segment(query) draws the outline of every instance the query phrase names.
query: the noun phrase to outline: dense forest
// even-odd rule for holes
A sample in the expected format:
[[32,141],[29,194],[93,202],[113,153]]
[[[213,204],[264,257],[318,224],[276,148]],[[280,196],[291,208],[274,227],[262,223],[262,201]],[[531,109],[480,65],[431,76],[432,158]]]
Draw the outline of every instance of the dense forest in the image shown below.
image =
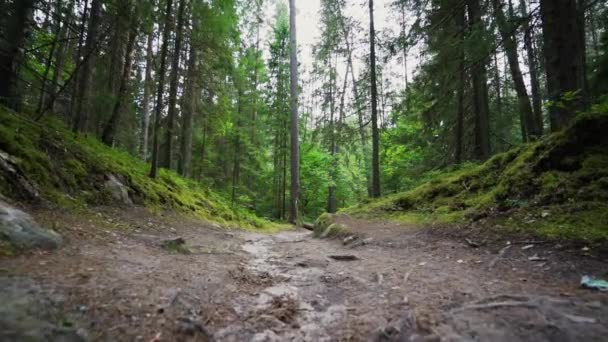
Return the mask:
[[608,1],[589,0],[0,0],[0,341],[492,341],[606,341],[608,327]]
[[[106,145],[125,151],[150,164],[149,176],[155,178],[159,168],[172,170],[223,193],[233,205],[248,208],[264,218],[295,221],[298,216],[310,219],[372,198],[409,189],[442,170],[485,161],[493,155],[567,127],[577,113],[601,101],[608,88],[608,6],[602,1],[429,0],[368,1],[320,0],[315,20],[321,37],[316,37],[306,64],[299,64],[296,36],[296,4],[282,1],[194,0],[25,0],[1,2],[1,103],[37,122],[51,118],[59,119],[76,134],[98,138]],[[374,27],[374,5],[386,13],[381,31]]]

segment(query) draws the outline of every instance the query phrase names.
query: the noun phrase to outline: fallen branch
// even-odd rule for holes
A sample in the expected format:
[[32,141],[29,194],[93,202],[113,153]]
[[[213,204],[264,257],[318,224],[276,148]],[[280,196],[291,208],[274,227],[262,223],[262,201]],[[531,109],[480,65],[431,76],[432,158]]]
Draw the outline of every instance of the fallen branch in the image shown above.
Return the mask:
[[502,302],[498,302],[483,304],[477,304],[465,306],[460,308],[454,309],[449,312],[456,313],[468,310],[472,310],[489,309],[503,307],[521,307],[538,308],[537,303],[529,301],[522,302],[520,301],[506,301]]

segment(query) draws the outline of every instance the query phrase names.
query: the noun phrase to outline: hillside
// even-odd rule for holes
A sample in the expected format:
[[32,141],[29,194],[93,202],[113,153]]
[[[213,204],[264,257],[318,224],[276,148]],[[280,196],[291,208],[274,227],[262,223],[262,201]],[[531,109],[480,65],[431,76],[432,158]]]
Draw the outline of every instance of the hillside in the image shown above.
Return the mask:
[[468,223],[489,220],[494,224],[484,225],[484,229],[502,232],[520,232],[555,238],[596,241],[608,239],[608,134],[608,104],[594,106],[588,113],[581,114],[565,131],[546,136],[536,142],[516,147],[505,153],[499,154],[480,165],[467,166],[435,177],[430,181],[410,190],[346,209],[341,212],[357,217],[421,223]]
[[140,205],[156,212],[169,210],[225,225],[256,229],[270,227],[269,223],[242,209],[234,208],[221,196],[196,182],[182,178],[172,171],[161,170],[157,179],[148,178],[149,165],[126,153],[107,147],[95,139],[74,134],[66,129],[56,118],[37,123],[0,106],[0,193],[16,201],[74,210],[103,205]]

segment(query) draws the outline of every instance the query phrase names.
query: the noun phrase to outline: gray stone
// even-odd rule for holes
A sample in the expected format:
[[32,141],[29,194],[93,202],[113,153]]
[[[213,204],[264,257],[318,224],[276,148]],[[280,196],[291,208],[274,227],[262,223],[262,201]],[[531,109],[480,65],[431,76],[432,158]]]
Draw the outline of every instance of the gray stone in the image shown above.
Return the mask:
[[24,212],[0,200],[0,239],[9,241],[15,247],[19,249],[30,249],[34,248],[51,249],[59,247],[62,242],[62,237],[57,233],[51,230],[45,229],[41,227],[35,222],[33,218]]
[[106,190],[114,200],[119,201],[121,204],[132,205],[133,203],[129,196],[128,187],[123,184],[117,177],[112,174],[107,175],[108,180],[103,184]]

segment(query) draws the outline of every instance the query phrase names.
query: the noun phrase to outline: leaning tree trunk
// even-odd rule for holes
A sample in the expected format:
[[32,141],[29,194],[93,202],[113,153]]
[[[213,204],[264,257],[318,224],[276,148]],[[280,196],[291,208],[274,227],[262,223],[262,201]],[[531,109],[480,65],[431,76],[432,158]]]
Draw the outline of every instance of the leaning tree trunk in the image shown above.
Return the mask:
[[584,46],[580,38],[582,32],[579,26],[579,19],[576,0],[540,0],[540,8],[543,31],[544,53],[548,95],[553,104],[549,107],[551,131],[557,131],[567,126],[574,117],[576,112],[584,108],[585,89]]
[[524,47],[526,51],[527,63],[529,71],[531,92],[535,126],[539,135],[543,135],[544,124],[542,106],[542,102],[536,58],[536,52],[533,43],[533,28],[529,25],[529,21],[525,19],[528,15],[525,0],[520,0],[521,13],[524,18],[524,22],[522,28],[524,31]]
[[291,120],[290,134],[291,140],[291,157],[290,161],[291,179],[291,197],[289,215],[289,221],[294,225],[299,219],[299,207],[300,185],[299,157],[300,159],[299,142],[298,89],[298,72],[297,49],[296,26],[296,13],[295,0],[289,0],[290,14],[290,98]]
[[182,43],[184,22],[185,0],[180,0],[178,10],[176,33],[174,49],[172,61],[169,91],[169,101],[165,142],[164,159],[161,166],[170,170],[172,162],[172,150],[174,135],[174,128],[177,108],[176,108],[179,73],[181,50]]
[[153,132],[153,145],[151,165],[150,176],[152,178],[156,178],[158,170],[159,144],[159,137],[161,125],[161,118],[163,106],[163,95],[165,82],[166,64],[169,40],[169,36],[172,29],[172,22],[171,18],[172,8],[172,0],[167,0],[164,27],[160,57],[160,66],[158,74],[158,85]]
[[129,82],[132,66],[133,56],[135,44],[138,35],[137,28],[133,27],[130,32],[125,51],[125,57],[123,65],[123,70],[115,103],[112,114],[103,131],[102,136],[102,142],[111,147],[113,145],[123,109],[125,100],[127,96]]
[[369,0],[370,36],[370,52],[371,94],[371,110],[372,132],[372,189],[371,193],[372,197],[380,197],[381,195],[380,183],[379,150],[379,134],[378,123],[377,100],[377,90],[376,67],[375,39],[374,14],[373,0]]
[[534,119],[534,115],[522,73],[520,67],[516,41],[514,36],[514,32],[508,26],[507,20],[502,9],[502,1],[498,0],[493,0],[494,12],[501,37],[503,41],[517,97],[519,107],[519,111],[525,128],[521,135],[526,139],[534,139],[541,135]]
[[8,107],[18,111],[21,109],[21,95],[19,89],[19,70],[24,57],[23,51],[29,31],[32,25],[32,19],[35,2],[35,0],[22,0],[18,1],[13,1],[10,5],[4,2],[3,8],[12,8],[12,14],[4,19],[6,23],[1,33],[3,37],[0,41],[0,102]]

